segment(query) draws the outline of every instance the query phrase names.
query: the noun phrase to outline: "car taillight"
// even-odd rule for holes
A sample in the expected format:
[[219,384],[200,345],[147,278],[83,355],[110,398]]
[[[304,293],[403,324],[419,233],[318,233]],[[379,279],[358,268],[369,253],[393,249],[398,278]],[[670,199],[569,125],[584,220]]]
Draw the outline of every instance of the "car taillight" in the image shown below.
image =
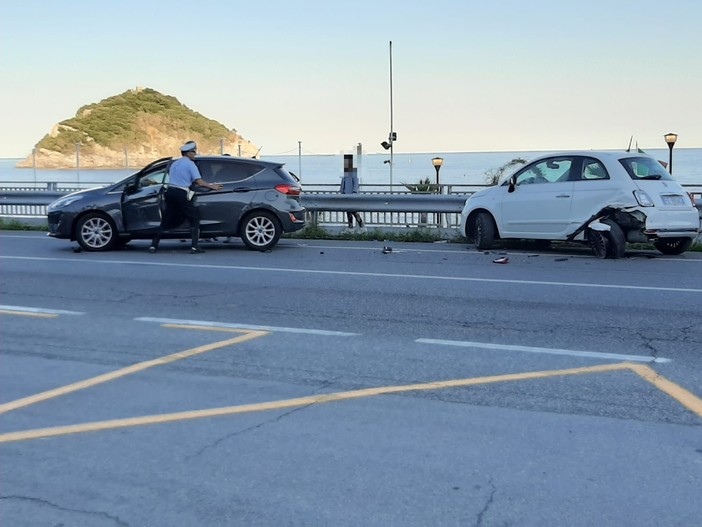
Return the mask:
[[639,190],[634,191],[634,195],[637,201],[641,206],[646,207],[651,207],[655,206],[653,202],[646,192]]
[[280,184],[275,186],[275,190],[283,194],[294,196],[299,196],[301,192],[301,188],[299,186],[291,184]]

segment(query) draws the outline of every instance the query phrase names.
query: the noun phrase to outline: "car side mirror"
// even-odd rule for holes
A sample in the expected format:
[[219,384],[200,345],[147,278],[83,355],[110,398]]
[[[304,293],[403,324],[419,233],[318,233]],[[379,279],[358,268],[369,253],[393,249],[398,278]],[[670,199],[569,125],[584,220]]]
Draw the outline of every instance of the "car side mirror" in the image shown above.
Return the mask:
[[137,185],[135,180],[128,182],[125,186],[124,192],[127,194],[131,194],[135,192],[137,189]]
[[509,179],[508,192],[511,193],[515,191],[516,187],[516,176],[512,175]]

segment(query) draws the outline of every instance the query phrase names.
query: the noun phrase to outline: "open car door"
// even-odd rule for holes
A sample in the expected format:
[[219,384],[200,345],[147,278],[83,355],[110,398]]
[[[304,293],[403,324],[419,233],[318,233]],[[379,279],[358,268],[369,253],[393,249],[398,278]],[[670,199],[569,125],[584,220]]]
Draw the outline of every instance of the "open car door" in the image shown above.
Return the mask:
[[135,175],[134,180],[129,182],[126,186],[122,196],[122,212],[126,231],[130,233],[138,233],[153,232],[160,227],[161,223],[165,188],[163,184],[167,183],[168,163],[147,172]]

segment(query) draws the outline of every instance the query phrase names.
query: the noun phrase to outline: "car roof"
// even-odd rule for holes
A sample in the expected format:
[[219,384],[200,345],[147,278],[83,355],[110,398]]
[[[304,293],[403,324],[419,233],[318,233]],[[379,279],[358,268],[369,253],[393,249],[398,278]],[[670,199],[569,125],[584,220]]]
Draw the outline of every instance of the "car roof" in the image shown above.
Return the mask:
[[626,151],[596,150],[570,150],[566,151],[560,151],[542,155],[532,160],[544,159],[552,157],[571,156],[582,156],[595,157],[601,159],[619,160],[620,159],[634,157],[653,157],[649,154],[644,152]]
[[262,165],[271,168],[278,168],[283,166],[283,163],[270,161],[266,161],[256,158],[248,158],[225,155],[199,155],[194,159],[205,161],[229,161],[239,163],[256,165],[260,166]]

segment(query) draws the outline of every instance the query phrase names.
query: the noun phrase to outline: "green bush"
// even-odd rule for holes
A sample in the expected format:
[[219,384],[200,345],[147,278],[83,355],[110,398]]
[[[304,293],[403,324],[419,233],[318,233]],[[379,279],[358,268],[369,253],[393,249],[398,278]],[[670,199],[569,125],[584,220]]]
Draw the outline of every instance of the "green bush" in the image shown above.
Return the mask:
[[430,194],[439,192],[439,185],[432,183],[428,177],[424,179],[415,184],[401,183],[404,186],[412,193]]
[[522,165],[528,162],[522,158],[515,158],[496,169],[491,169],[485,172],[485,179],[487,184],[493,186],[499,184],[503,177],[506,171],[518,165]]

